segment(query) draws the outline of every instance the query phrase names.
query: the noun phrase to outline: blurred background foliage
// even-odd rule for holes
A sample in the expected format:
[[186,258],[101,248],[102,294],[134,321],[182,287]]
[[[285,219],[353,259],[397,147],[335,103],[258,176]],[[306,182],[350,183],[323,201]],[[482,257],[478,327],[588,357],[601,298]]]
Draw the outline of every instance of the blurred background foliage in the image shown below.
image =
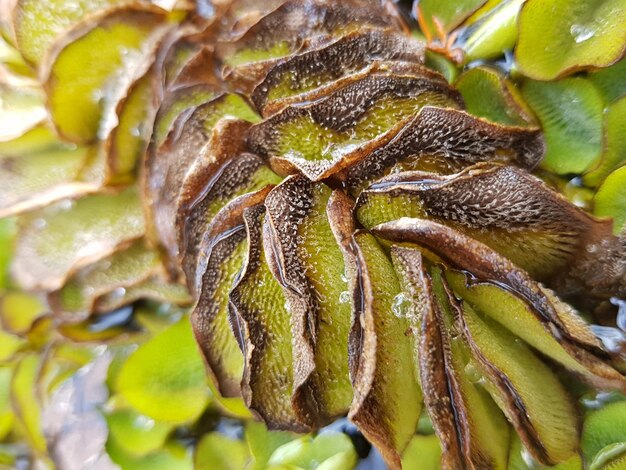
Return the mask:
[[[0,468],[182,469],[370,469],[383,467],[382,460],[350,423],[342,419],[313,436],[273,432],[253,420],[240,399],[220,397],[208,379],[188,321],[188,294],[179,286],[162,283],[159,256],[139,242],[128,242],[144,230],[140,205],[133,183],[136,154],[128,150],[145,145],[146,136],[132,130],[142,109],[129,109],[128,128],[118,144],[127,152],[118,157],[118,173],[109,181],[131,187],[120,193],[89,195],[100,188],[99,145],[67,143],[50,130],[45,94],[37,74],[37,66],[56,35],[91,12],[121,0],[56,0],[47,2],[22,2],[29,11],[20,31],[34,39],[15,44],[8,33],[7,16],[2,17],[0,45],[0,215],[0,265]],[[624,227],[626,216],[626,60],[620,60],[626,47],[626,2],[619,0],[425,0],[400,5],[419,27],[414,34],[431,45],[427,63],[459,88],[471,113],[502,123],[524,126],[539,124],[546,134],[547,152],[540,175],[578,205],[599,216],[614,218],[616,233]],[[589,395],[576,389],[584,419],[581,456],[558,466],[562,469],[626,469],[626,399],[616,394]],[[46,273],[47,287],[59,288],[51,298],[18,289],[9,272],[18,273],[24,249],[33,255],[26,260],[59,267],[60,273],[73,263],[80,242],[100,237],[115,242],[103,262],[74,272],[70,282],[61,289],[55,273]],[[405,469],[438,469],[440,448],[426,415],[404,457]],[[32,195],[58,200],[56,206],[13,217],[6,208],[19,202],[36,208]],[[509,469],[538,469],[514,437],[509,457]],[[84,116],[62,102],[55,111],[69,128],[85,132]],[[80,184],[84,195],[78,200],[65,199],[61,189]],[[68,317],[51,314],[49,301],[57,302]],[[621,302],[618,320],[626,329],[626,303]],[[177,3],[155,1],[159,6],[176,11]],[[83,93],[98,93],[95,81]],[[124,244],[123,257],[114,257],[120,244]],[[42,280],[30,280],[34,288]]]

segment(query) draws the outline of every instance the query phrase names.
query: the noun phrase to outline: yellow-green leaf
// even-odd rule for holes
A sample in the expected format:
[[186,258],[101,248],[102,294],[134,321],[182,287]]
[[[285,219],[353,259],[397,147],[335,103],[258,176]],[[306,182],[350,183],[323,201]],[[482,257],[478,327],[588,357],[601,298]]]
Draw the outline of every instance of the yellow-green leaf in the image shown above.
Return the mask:
[[622,0],[578,0],[574,2],[567,0],[528,0],[522,8],[519,18],[519,37],[516,50],[517,63],[522,73],[535,79],[550,80],[586,68],[607,66],[618,60],[623,54],[626,48],[626,9]]
[[618,233],[623,229],[626,222],[626,165],[610,174],[599,188],[594,198],[594,212],[597,216],[606,217],[612,217],[614,222],[613,227],[614,233]]
[[209,397],[204,366],[193,337],[189,320],[185,315],[181,320],[139,347],[127,360],[120,371],[117,383],[119,393],[138,411],[156,420],[174,424],[188,423],[196,419],[204,409]]

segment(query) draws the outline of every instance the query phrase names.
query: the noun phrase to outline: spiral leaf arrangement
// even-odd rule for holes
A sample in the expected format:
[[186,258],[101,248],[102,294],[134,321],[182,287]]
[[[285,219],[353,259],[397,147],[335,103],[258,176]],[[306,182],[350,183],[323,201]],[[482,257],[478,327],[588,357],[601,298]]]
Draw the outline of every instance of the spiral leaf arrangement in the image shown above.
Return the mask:
[[[610,221],[595,219],[532,174],[545,153],[544,135],[511,95],[517,125],[494,123],[466,112],[462,95],[439,73],[425,66],[426,44],[412,37],[396,7],[389,2],[302,0],[257,3],[243,0],[215,4],[211,22],[198,14],[171,13],[139,3],[121,5],[88,17],[43,54],[38,38],[19,25],[31,12],[32,2],[17,2],[15,35],[28,60],[40,63],[50,112],[57,132],[80,147],[62,149],[70,179],[52,187],[16,187],[0,211],[4,215],[39,209],[22,219],[13,275],[24,288],[46,290],[51,305],[61,317],[81,318],[93,311],[106,311],[145,296],[183,303],[190,301],[178,280],[191,292],[193,330],[213,381],[223,397],[238,397],[271,428],[308,432],[347,414],[393,469],[398,467],[424,407],[441,442],[443,468],[507,468],[509,432],[516,432],[534,459],[548,466],[568,460],[579,448],[579,421],[573,401],[559,379],[563,371],[597,389],[626,391],[626,379],[614,366],[612,356],[581,316],[561,299],[584,295],[586,305],[599,305],[612,296],[626,295],[625,240],[614,235]],[[58,202],[67,196],[95,193],[72,209],[83,211],[70,237],[46,242],[72,248],[67,255],[51,256],[32,240],[44,224],[67,224]],[[102,188],[125,185],[139,160],[142,189],[109,194]],[[112,266],[124,266],[125,277],[101,275]],[[146,216],[127,210],[139,196]],[[95,88],[106,90],[104,100],[85,92]],[[161,247],[164,266],[149,246]]]

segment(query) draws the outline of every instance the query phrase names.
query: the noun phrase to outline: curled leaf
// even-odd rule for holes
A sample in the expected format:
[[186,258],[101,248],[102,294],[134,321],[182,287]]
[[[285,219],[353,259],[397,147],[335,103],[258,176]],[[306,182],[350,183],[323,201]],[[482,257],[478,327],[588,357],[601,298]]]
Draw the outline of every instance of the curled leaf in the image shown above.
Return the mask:
[[242,272],[230,293],[230,303],[236,317],[245,363],[242,384],[242,394],[248,407],[259,415],[269,428],[290,429],[302,432],[308,427],[298,419],[292,405],[293,379],[292,339],[290,327],[290,314],[286,307],[286,300],[282,288],[271,272],[267,262],[262,239],[263,221],[266,212],[262,206],[247,208],[244,214],[248,243],[248,252]]
[[342,301],[341,295],[347,288],[340,249],[335,242],[326,211],[326,206],[332,190],[320,183],[313,183],[301,176],[293,176],[285,180],[268,194],[265,204],[267,209],[268,228],[264,230],[264,244],[270,267],[283,288],[291,318],[294,352],[294,394],[293,401],[296,412],[302,421],[313,426],[320,424],[335,416],[345,413],[353,396],[348,375],[348,332],[350,321],[350,304]]

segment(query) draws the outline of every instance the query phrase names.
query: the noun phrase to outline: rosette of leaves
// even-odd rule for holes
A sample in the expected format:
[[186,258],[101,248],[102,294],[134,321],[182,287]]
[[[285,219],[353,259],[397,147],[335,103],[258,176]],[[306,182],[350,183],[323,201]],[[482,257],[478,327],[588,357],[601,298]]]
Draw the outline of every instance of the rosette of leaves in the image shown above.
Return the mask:
[[[399,468],[424,409],[440,442],[442,468],[511,468],[510,449],[523,447],[534,460],[548,466],[579,459],[581,419],[565,380],[596,390],[626,391],[626,379],[620,370],[619,351],[607,347],[573,305],[611,317],[610,299],[626,296],[626,240],[619,225],[590,215],[539,178],[547,168],[559,174],[589,170],[598,159],[563,168],[553,136],[563,135],[563,125],[552,113],[560,91],[530,80],[519,90],[489,68],[466,71],[454,85],[438,71],[454,70],[450,31],[466,21],[469,31],[467,57],[484,57],[484,25],[495,18],[517,18],[520,2],[504,2],[471,29],[471,16],[484,2],[475,2],[447,14],[424,0],[416,11],[428,43],[415,39],[396,5],[386,1],[352,0],[337,2],[318,0],[194,2],[168,2],[85,1],[63,15],[51,14],[64,3],[16,0],[2,32],[21,55],[21,67],[37,69],[39,75],[22,78],[35,91],[19,107],[33,122],[1,142],[3,187],[0,214],[18,217],[12,277],[21,288],[39,293],[64,326],[145,298],[192,306],[192,329],[213,383],[223,398],[241,397],[254,416],[272,429],[309,433],[345,414],[380,452],[389,468]],[[553,78],[589,66],[606,66],[624,51],[613,46],[604,62],[579,49],[578,34],[561,68],[526,72],[533,79]],[[608,116],[611,149],[600,179],[620,163],[619,118]],[[554,85],[585,96],[580,105],[595,111],[598,97],[571,79]],[[534,12],[529,1],[520,14],[520,34]],[[135,358],[159,353],[157,341]],[[210,438],[204,446],[212,452],[222,444]],[[52,129],[41,121],[44,100]],[[355,455],[346,450],[341,458],[353,463]],[[519,40],[517,54],[530,46]]]

